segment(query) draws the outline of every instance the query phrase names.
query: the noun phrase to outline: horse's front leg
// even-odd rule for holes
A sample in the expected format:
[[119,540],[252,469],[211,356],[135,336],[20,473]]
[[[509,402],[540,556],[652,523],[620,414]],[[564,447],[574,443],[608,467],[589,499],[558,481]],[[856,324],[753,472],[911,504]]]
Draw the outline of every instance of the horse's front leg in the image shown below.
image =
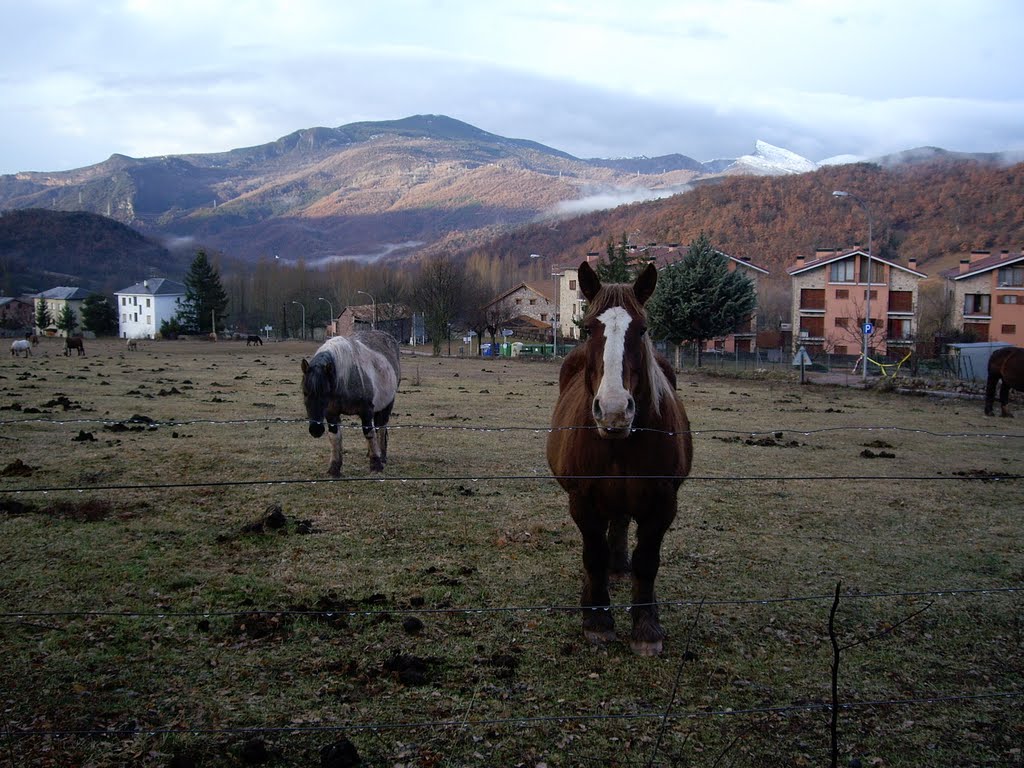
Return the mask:
[[660,565],[660,550],[664,536],[675,515],[676,500],[674,491],[665,498],[653,498],[638,522],[637,529],[637,541],[632,560],[632,606],[631,610],[633,626],[630,643],[633,652],[646,657],[661,654],[665,631],[660,623],[654,584]]
[[328,424],[329,439],[331,444],[332,454],[332,460],[329,469],[329,475],[333,477],[340,477],[342,465],[342,430],[337,422]]
[[1011,388],[1004,377],[1001,383],[1000,388],[1000,393],[999,397],[1001,408],[1001,417],[1014,417],[1009,407],[1009,397]]
[[614,579],[623,578],[630,573],[631,568],[627,545],[629,518],[627,514],[615,515],[611,520],[607,537],[610,551],[610,576]]
[[362,428],[364,436],[367,441],[368,453],[370,461],[370,468],[371,472],[380,472],[384,470],[378,431],[375,424],[372,410],[363,414],[362,421]]
[[571,492],[569,496],[570,513],[581,533],[583,541],[583,555],[584,579],[581,597],[584,635],[588,641],[596,645],[602,645],[615,640],[614,619],[610,610],[610,596],[608,590],[608,572],[610,555],[607,538],[608,521],[600,518],[593,509],[593,505],[581,499],[579,493]]

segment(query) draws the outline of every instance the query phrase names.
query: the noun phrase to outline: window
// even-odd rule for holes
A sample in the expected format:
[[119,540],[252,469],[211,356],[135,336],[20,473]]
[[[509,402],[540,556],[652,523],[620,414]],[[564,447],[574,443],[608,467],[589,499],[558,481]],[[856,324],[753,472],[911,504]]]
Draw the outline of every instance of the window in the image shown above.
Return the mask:
[[146,299],[146,306],[148,309],[151,305],[151,300],[148,296]]
[[[870,283],[884,283],[884,264],[876,259],[871,259],[871,276]],[[861,270],[859,282],[863,283],[868,282],[866,279],[868,259],[862,256],[861,263]]]
[[127,297],[121,296],[122,306],[126,306],[127,304]]
[[977,342],[985,342],[989,341],[989,325],[986,323],[971,323],[965,322],[963,326],[964,332],[971,335]]
[[849,289],[836,289],[835,294],[835,298],[838,300],[844,300],[849,298]]
[[569,283],[569,290],[572,291],[576,290],[576,280],[570,280]]
[[849,318],[843,317],[835,317],[835,327],[844,329],[849,327],[850,322]]
[[986,315],[990,314],[990,296],[987,294],[966,294],[964,302],[964,315]]
[[800,304],[800,309],[825,309],[825,294],[824,289],[801,289]]
[[997,297],[997,304],[1015,305],[1019,303],[1019,299],[1018,295],[1014,294],[1002,294]]
[[531,298],[529,301],[530,306],[532,306],[536,305],[537,300],[535,298]]
[[[873,301],[877,300],[877,290],[871,290],[870,293],[870,299]],[[864,294],[865,299],[867,299],[867,295],[868,291],[866,290],[865,289]]]
[[848,258],[830,265],[830,282],[854,282],[855,272],[855,262],[853,258]]
[[887,326],[887,336],[889,340],[897,341],[898,340],[909,340],[912,336],[911,319],[889,319]]
[[911,291],[890,291],[889,296],[889,312],[913,312],[913,295]]
[[147,315],[146,318],[146,324],[152,324],[152,317],[151,315]]
[[835,345],[834,353],[838,355],[848,355],[848,347],[845,345]]
[[545,322],[548,320],[548,315],[545,313],[541,313],[540,316],[540,321]]
[[1024,266],[1000,267],[998,274],[998,284],[1001,286],[1024,287]]
[[800,332],[807,332],[808,337],[817,338],[822,338],[824,335],[824,317],[800,317]]
[[1015,324],[1002,324],[1001,327],[1001,334],[1014,335],[1016,334],[1016,328]]
[[515,304],[517,305],[521,305],[522,303],[522,299],[520,298],[516,298],[515,300]]

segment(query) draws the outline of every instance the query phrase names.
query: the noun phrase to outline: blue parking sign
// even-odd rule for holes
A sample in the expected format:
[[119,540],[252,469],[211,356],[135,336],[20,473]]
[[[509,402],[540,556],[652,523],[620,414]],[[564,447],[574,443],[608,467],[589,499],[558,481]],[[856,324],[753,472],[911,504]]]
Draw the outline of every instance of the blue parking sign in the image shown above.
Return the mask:
[[863,325],[863,335],[869,336],[873,334],[874,327],[872,322],[865,322]]

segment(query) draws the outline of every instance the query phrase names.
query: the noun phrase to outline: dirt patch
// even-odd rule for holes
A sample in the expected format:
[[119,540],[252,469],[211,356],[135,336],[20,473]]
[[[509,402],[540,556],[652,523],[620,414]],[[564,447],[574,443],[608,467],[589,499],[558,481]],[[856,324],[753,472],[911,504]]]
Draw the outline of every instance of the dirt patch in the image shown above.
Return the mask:
[[6,466],[0,473],[0,476],[7,477],[25,477],[30,476],[38,469],[25,463],[19,458],[17,458]]

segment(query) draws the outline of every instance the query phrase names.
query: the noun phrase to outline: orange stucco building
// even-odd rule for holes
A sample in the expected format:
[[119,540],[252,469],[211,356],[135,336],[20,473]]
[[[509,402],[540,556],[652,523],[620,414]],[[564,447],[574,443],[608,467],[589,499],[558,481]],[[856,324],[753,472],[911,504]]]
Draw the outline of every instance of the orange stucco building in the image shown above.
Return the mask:
[[1024,348],[1024,252],[1011,253],[1008,249],[996,254],[986,250],[975,250],[955,268],[941,273],[945,279],[946,290],[951,299],[953,327],[972,334],[979,341],[1005,342]]

